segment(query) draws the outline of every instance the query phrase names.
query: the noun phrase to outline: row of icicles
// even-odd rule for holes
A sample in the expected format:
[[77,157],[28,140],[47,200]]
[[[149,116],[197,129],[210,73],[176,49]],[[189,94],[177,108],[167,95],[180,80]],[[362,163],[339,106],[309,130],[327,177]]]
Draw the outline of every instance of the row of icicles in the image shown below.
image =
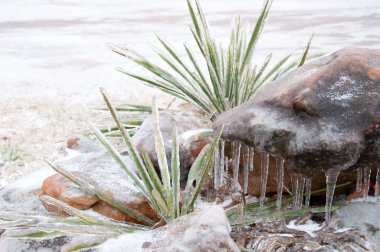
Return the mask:
[[[229,172],[228,169],[230,161],[232,162],[232,187],[235,193],[243,190],[244,194],[248,194],[249,175],[254,169],[254,148],[237,141],[232,141],[232,161],[225,155],[225,141],[221,139],[219,145],[215,152],[214,159],[214,188],[218,189],[224,185]],[[291,175],[293,200],[293,209],[299,209],[303,207],[309,208],[310,204],[311,188],[311,178],[295,173]],[[327,170],[326,175],[326,220],[331,219],[331,210],[336,183],[339,172],[332,170]],[[282,196],[284,185],[284,159],[281,157],[276,157],[276,166],[277,196],[276,207],[279,211],[282,206]],[[259,202],[260,206],[264,205],[268,177],[269,161],[269,153],[261,152],[261,186]],[[357,178],[356,191],[364,190],[363,197],[367,200],[370,183],[371,168],[362,168],[357,170]],[[380,167],[377,169],[375,195],[378,201],[380,199]],[[238,180],[241,155],[243,163],[242,165],[244,178],[242,189]]]

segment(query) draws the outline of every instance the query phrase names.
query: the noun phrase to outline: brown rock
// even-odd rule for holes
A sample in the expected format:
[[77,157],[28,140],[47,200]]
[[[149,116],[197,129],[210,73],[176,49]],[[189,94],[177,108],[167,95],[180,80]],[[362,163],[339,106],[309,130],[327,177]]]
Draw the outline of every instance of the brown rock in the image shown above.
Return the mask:
[[[94,205],[93,209],[94,211],[107,217],[115,220],[136,223],[142,223],[137,220],[136,220],[127,214],[115,208],[103,201],[99,201],[98,203]],[[148,202],[145,198],[141,198],[141,202],[140,203],[135,205],[131,205],[125,206],[142,214],[150,218],[155,221],[159,221],[159,218],[155,212],[151,207]]]
[[214,128],[218,128],[221,124],[225,125],[222,137],[232,141],[241,141],[249,145],[254,145],[259,151],[266,152],[273,156],[281,156],[285,158],[285,165],[288,173],[299,173],[310,177],[321,171],[327,170],[342,171],[354,166],[362,166],[367,167],[376,164],[380,158],[380,50],[375,50],[355,48],[347,48],[339,51],[303,66],[283,77],[266,85],[261,89],[247,102],[218,116],[214,123]]
[[[93,186],[100,192],[127,208],[134,210],[154,220],[158,220],[157,216],[148,203],[145,197],[133,184],[126,174],[106,151],[91,153],[82,153],[70,159],[56,163],[68,173],[80,180]],[[43,193],[63,201],[79,209],[88,209],[80,205],[81,201],[72,196],[83,195],[83,191],[74,184],[66,179],[58,175],[55,175],[45,180],[42,189]],[[125,220],[138,223],[137,221],[106,204],[103,202],[97,204],[94,210],[111,218],[119,220]],[[136,168],[132,160],[128,156],[124,156],[124,160],[128,168],[135,172]],[[96,202],[91,202],[91,206],[100,201],[95,196]],[[55,211],[58,209],[51,209],[50,206],[45,206],[51,211]]]
[[99,201],[98,203],[94,205],[93,210],[98,213],[112,219],[120,221],[126,221],[130,222],[134,220],[134,219],[125,213],[115,208],[103,201]]
[[[43,183],[42,188],[41,195],[47,195],[62,201],[75,208],[82,210],[88,209],[92,207],[95,203],[100,200],[94,195],[85,191],[74,184],[70,181],[59,174],[55,174],[45,179]],[[57,209],[53,206],[44,203],[46,209],[51,212],[57,212],[62,214],[62,212]]]

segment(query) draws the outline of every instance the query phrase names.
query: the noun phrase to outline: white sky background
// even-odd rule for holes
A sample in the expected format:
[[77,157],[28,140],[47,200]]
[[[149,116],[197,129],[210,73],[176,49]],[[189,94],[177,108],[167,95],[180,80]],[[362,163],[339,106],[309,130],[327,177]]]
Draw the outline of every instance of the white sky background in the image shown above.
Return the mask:
[[[0,0],[0,153],[4,145],[4,139],[19,148],[23,160],[28,163],[27,167],[37,167],[41,164],[36,157],[51,156],[58,142],[62,142],[71,134],[82,130],[83,126],[77,121],[88,113],[86,106],[102,104],[98,90],[100,86],[106,87],[112,100],[116,103],[150,102],[153,91],[137,83],[137,81],[116,71],[114,67],[124,67],[131,71],[139,70],[132,63],[107,49],[106,43],[126,44],[139,51],[148,58],[155,58],[150,45],[157,45],[154,34],[158,33],[183,52],[181,45],[185,41],[191,45],[193,41],[188,27],[191,21],[187,13],[186,0]],[[259,63],[271,51],[276,59],[297,47],[305,45],[310,34],[315,33],[311,52],[330,52],[346,46],[355,46],[380,48],[380,0],[375,0],[275,0],[273,4],[266,28],[260,40],[256,54]],[[263,1],[255,0],[200,0],[214,36],[222,42],[228,39],[231,19],[240,14],[243,19],[250,21],[252,26],[258,15]],[[6,172],[0,168],[0,181],[16,171],[22,173],[21,167],[9,168]],[[169,100],[159,93],[159,101]]]

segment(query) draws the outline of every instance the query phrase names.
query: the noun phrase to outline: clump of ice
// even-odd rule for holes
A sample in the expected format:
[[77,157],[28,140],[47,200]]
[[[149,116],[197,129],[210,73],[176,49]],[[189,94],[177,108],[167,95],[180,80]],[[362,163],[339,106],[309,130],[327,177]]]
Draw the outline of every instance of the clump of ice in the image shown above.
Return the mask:
[[311,237],[315,237],[316,235],[313,233],[321,229],[323,226],[311,220],[308,220],[305,224],[297,225],[295,224],[296,220],[292,220],[285,226],[290,229],[302,231],[308,233]]

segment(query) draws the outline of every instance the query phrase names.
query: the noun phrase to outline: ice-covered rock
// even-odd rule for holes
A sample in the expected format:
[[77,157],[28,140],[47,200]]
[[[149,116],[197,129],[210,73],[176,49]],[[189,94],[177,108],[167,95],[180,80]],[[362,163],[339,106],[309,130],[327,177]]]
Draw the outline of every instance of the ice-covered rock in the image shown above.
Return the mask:
[[[223,124],[225,125],[222,137],[230,140],[239,141],[258,147],[260,151],[267,152],[274,156],[281,156],[285,158],[287,167],[294,172],[298,172],[310,176],[317,170],[324,169],[332,169],[343,170],[355,164],[358,160],[376,162],[380,156],[378,140],[378,135],[380,120],[380,50],[374,50],[355,48],[347,48],[339,51],[303,66],[283,77],[264,86],[247,102],[231,110],[221,114],[214,122],[214,129]],[[365,160],[358,158],[368,156]]]
[[228,220],[222,207],[218,206],[213,206],[203,210],[199,210],[175,220],[165,226],[149,231],[132,233],[123,235],[115,239],[111,239],[93,249],[89,251],[100,251],[104,252],[109,251],[163,251],[223,251],[240,251],[230,236],[230,226]]
[[[76,178],[94,187],[98,191],[112,199],[126,208],[132,209],[156,220],[157,216],[150,206],[148,201],[142,193],[135,187],[130,179],[111,156],[106,151],[100,151],[98,152],[82,153],[72,158],[56,163],[63,169]],[[73,190],[83,196],[86,192],[79,193],[76,189],[79,189],[73,184],[70,186],[65,187],[59,194],[48,194],[55,198],[63,200],[71,196]],[[116,210],[106,204],[100,204],[95,208],[98,212],[112,218]],[[127,156],[123,157],[129,169],[136,171],[135,163]],[[124,217],[130,221],[133,221],[133,218]],[[51,187],[60,186],[59,183]],[[70,198],[75,198],[75,194],[74,196]]]
[[[165,112],[160,112],[160,128],[164,141],[167,159],[170,160],[172,145],[172,134],[173,126],[176,125],[178,130],[180,149],[179,147],[181,170],[181,185],[185,185],[186,178],[190,167],[204,146],[211,142],[210,138],[197,139],[197,135],[203,132],[209,131],[208,126],[205,122],[201,120],[199,116],[187,115],[175,115]],[[155,151],[153,127],[154,125],[154,121],[153,116],[148,116],[144,121],[136,134],[132,137],[132,141],[140,153],[144,152],[148,153],[155,167],[158,167],[157,156]]]
[[[295,198],[302,197],[305,180],[322,171],[326,172],[327,196],[327,201],[330,206],[337,178],[340,172],[354,166],[365,169],[364,183],[369,186],[370,167],[378,163],[380,159],[380,50],[376,50],[357,48],[346,48],[306,64],[283,77],[264,86],[247,102],[218,116],[214,123],[214,130],[224,123],[222,138],[232,141],[242,142],[250,146],[255,146],[259,152],[268,154],[285,159],[285,166],[288,175],[292,175],[292,185]],[[320,184],[324,179],[316,181],[312,181],[312,185]],[[267,181],[261,178],[261,183]]]

